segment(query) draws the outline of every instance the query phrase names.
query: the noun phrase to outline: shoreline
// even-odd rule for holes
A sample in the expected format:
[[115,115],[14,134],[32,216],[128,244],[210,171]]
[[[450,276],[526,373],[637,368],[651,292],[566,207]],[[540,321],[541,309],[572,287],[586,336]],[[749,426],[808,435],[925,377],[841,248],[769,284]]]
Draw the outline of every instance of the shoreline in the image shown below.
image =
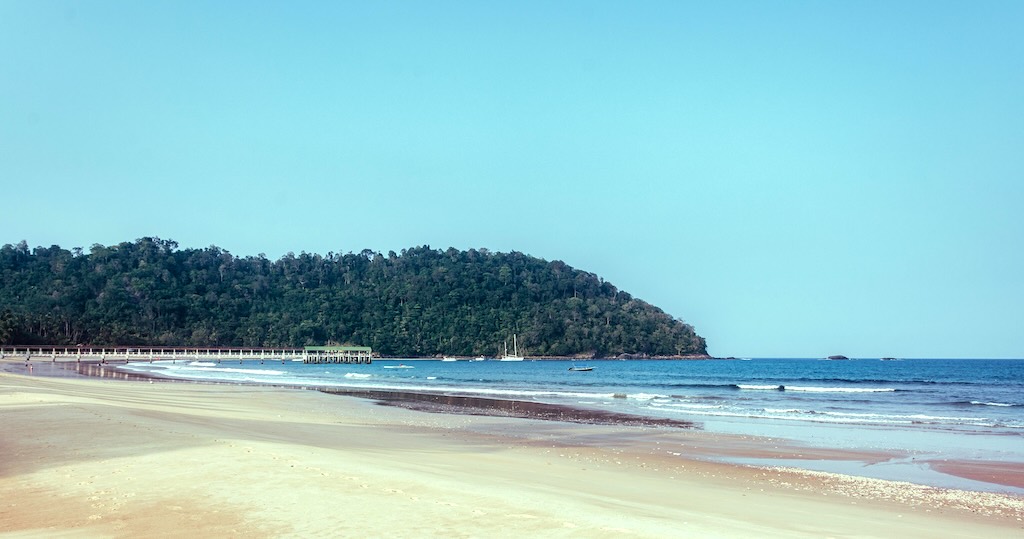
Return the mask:
[[[1024,463],[1013,461],[942,459],[925,456],[919,460],[912,453],[889,450],[873,450],[812,446],[781,436],[705,432],[708,439],[732,440],[725,444],[696,443],[692,446],[694,458],[709,462],[760,469],[791,468],[811,473],[832,473],[851,477],[918,484],[923,488],[941,488],[1024,497]],[[87,360],[40,362],[34,375],[45,376],[95,378],[114,380],[206,385],[228,387],[269,387],[320,392],[330,395],[360,398],[382,405],[435,414],[470,415],[610,426],[702,430],[701,424],[690,421],[620,413],[586,407],[502,398],[452,395],[441,393],[377,389],[356,389],[316,386],[271,385],[260,383],[198,381],[119,370],[126,362],[104,362]],[[905,478],[919,478],[918,483],[888,476],[873,476],[866,472],[867,467],[903,468]],[[24,373],[30,364],[0,359],[0,372]],[[927,483],[924,478],[942,474],[951,479],[939,485]]]
[[0,408],[6,420],[0,492],[6,510],[0,513],[0,531],[27,536],[74,530],[86,536],[172,535],[238,533],[255,536],[347,534],[439,536],[520,535],[597,537],[689,535],[705,537],[936,536],[1011,536],[1024,531],[1024,498],[778,468],[753,468],[699,460],[700,452],[754,455],[798,449],[765,446],[762,440],[677,428],[560,422],[489,415],[438,414],[378,405],[370,400],[269,386],[156,382],[0,373]]
[[331,387],[254,384],[194,381],[161,376],[150,373],[125,372],[117,368],[124,363],[86,361],[76,362],[47,362],[40,365],[40,369],[34,373],[27,372],[27,365],[20,368],[9,363],[5,369],[4,362],[0,359],[0,372],[10,372],[14,374],[33,374],[41,376],[97,378],[131,381],[152,381],[217,385],[263,386],[317,391],[327,394],[355,397],[371,400],[379,404],[433,413],[512,417],[574,423],[677,428],[691,429],[697,428],[697,424],[690,421],[618,413],[594,409],[521,400],[452,395],[412,391],[351,389]]

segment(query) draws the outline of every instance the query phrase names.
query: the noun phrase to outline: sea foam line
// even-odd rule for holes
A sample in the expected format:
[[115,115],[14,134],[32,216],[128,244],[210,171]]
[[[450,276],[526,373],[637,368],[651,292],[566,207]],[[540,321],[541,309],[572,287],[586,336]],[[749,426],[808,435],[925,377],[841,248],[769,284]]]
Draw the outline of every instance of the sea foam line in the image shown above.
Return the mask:
[[1011,407],[1016,406],[1012,404],[993,402],[970,401],[970,404],[975,405],[979,405],[999,407]]
[[658,409],[677,413],[713,417],[726,417],[781,420],[836,424],[865,424],[910,425],[914,421],[906,420],[869,420],[861,418],[832,417],[812,414],[800,415],[777,415],[770,413],[760,413],[752,411],[747,412],[739,411],[715,411],[695,409],[686,409],[667,407],[658,407]]
[[206,381],[208,377],[198,373],[209,373],[209,376],[214,376],[218,373],[256,375],[281,376],[287,374],[285,371],[275,370],[238,368],[228,367],[211,367],[200,364],[202,362],[195,362],[188,364],[173,364],[166,361],[152,364],[130,364],[118,367],[121,369],[145,373],[149,372],[181,378],[195,377]]
[[172,368],[168,370],[189,371],[195,371],[217,373],[226,373],[239,374],[258,375],[279,376],[287,374],[283,371],[234,368],[197,367],[184,368],[178,369]]
[[802,386],[782,386],[785,391],[813,392],[818,393],[865,393],[888,392],[894,392],[895,388],[859,388],[837,387],[824,387]]
[[766,390],[789,391],[820,393],[865,393],[888,392],[894,392],[895,388],[862,388],[840,387],[791,386],[783,385],[735,384],[737,388],[744,390]]

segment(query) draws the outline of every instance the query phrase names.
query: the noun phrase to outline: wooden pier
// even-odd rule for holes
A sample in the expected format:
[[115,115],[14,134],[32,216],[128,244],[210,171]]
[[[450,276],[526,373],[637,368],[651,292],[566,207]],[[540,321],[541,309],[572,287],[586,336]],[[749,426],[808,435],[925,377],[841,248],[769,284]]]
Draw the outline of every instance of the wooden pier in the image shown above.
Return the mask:
[[81,346],[21,346],[5,345],[0,347],[0,359],[13,359],[54,361],[143,362],[184,360],[217,362],[228,361],[301,361],[305,363],[324,363],[367,364],[372,363],[372,352],[370,347],[347,346],[313,346],[301,348],[230,348],[117,346],[111,347]]
[[304,353],[303,360],[306,363],[343,363],[347,364],[356,363],[372,363],[371,351],[371,347],[343,346],[308,346],[303,349]]

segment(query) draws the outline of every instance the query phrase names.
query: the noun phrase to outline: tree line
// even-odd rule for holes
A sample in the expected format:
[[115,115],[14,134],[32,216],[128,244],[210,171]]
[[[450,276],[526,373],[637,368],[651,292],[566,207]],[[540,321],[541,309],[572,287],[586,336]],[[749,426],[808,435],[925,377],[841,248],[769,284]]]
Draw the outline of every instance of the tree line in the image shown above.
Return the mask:
[[494,356],[513,333],[518,335],[520,350],[534,356],[612,357],[621,355],[674,356],[706,354],[705,340],[689,325],[620,290],[594,274],[575,269],[560,261],[546,261],[516,252],[500,253],[485,249],[439,250],[424,246],[383,254],[370,250],[340,254],[287,254],[274,262],[263,255],[239,257],[217,247],[181,250],[175,241],[148,237],[111,246],[93,245],[88,252],[56,246],[29,249],[26,242],[0,247],[0,344],[22,344],[296,347],[329,344],[366,345],[385,356],[424,357],[439,355]]

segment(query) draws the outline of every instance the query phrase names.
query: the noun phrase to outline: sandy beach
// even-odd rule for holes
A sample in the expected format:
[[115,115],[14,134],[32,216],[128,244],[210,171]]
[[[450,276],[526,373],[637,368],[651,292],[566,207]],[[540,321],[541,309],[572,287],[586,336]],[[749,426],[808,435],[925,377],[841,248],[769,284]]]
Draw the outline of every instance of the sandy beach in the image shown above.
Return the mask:
[[[799,451],[761,439],[715,435],[697,430],[654,426],[594,425],[517,418],[433,413],[377,404],[371,400],[297,389],[50,377],[0,373],[0,537],[27,537],[487,537],[1019,537],[1024,535],[1024,500],[1015,496],[928,488],[901,483],[784,469],[758,469],[694,460],[709,452],[755,456]],[[803,458],[834,458],[838,455],[799,455]]]

